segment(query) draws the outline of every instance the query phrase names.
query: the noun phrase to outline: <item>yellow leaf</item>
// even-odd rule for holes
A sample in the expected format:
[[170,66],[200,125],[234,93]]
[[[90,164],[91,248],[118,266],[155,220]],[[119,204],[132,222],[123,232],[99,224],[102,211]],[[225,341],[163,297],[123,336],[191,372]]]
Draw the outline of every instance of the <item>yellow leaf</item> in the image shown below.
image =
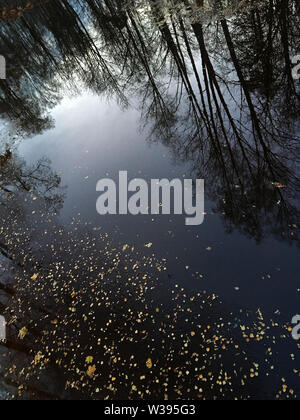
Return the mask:
[[19,339],[23,340],[27,334],[28,333],[28,329],[25,327],[23,327],[19,332],[18,336],[19,338]]
[[38,277],[39,274],[34,274],[31,278],[31,280],[35,281]]
[[93,377],[96,371],[96,367],[94,364],[93,366],[89,366],[87,372],[87,374],[90,378]]
[[35,356],[34,363],[37,364],[43,359],[44,359],[44,355],[40,352],[37,352],[39,353]]
[[146,365],[148,369],[152,369],[153,365],[151,358],[148,358],[147,362],[146,360]]
[[89,365],[93,363],[93,357],[92,356],[88,356],[86,359],[86,363]]

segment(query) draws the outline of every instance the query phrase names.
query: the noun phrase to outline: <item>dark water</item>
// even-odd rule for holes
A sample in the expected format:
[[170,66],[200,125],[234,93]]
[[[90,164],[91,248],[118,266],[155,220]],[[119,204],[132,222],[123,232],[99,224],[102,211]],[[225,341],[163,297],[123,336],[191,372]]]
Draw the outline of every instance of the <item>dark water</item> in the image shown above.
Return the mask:
[[[211,1],[204,8],[178,1],[159,3],[147,1],[121,6],[112,1],[53,1],[46,2],[17,2],[22,9],[5,10],[0,29],[0,53],[7,56],[7,81],[0,81],[1,143],[1,215],[0,248],[2,255],[0,288],[2,292],[0,309],[8,322],[8,338],[0,353],[0,398],[164,399],[250,399],[297,399],[299,394],[299,348],[291,333],[293,315],[299,314],[299,80],[294,79],[292,59],[299,51],[299,4],[294,1],[232,2]],[[205,178],[205,221],[201,226],[187,227],[182,216],[99,216],[96,211],[96,182],[102,178],[118,179],[119,170],[127,170],[130,178],[194,178]]]

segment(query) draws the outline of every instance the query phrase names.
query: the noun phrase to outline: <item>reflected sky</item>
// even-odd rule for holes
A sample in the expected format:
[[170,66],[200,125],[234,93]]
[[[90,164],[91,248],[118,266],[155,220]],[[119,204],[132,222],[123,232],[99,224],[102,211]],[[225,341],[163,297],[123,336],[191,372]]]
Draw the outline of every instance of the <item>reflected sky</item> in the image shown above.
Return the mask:
[[[214,211],[214,203],[206,197],[206,217],[203,225],[191,228],[185,226],[183,216],[100,216],[96,213],[95,204],[97,197],[95,187],[98,180],[107,177],[118,181],[119,170],[127,170],[130,178],[140,177],[149,181],[155,177],[171,179],[190,175],[190,164],[174,161],[174,157],[167,148],[159,144],[147,142],[148,132],[140,130],[140,118],[138,110],[134,107],[124,111],[117,104],[92,96],[87,95],[77,98],[64,100],[54,111],[55,129],[21,144],[18,151],[31,163],[46,155],[52,162],[53,169],[62,175],[62,184],[67,186],[67,195],[60,216],[66,226],[79,215],[85,221],[90,222],[108,232],[121,244],[129,243],[139,247],[151,242],[156,253],[167,259],[169,274],[180,276],[182,284],[196,290],[200,287],[219,295],[231,304],[244,306],[253,309],[259,306],[269,313],[279,310],[284,313],[287,319],[297,310],[298,300],[297,291],[297,263],[299,256],[299,248],[267,237],[260,245],[235,231],[230,234],[225,233],[221,215]],[[186,271],[186,266],[204,276],[196,281]]]

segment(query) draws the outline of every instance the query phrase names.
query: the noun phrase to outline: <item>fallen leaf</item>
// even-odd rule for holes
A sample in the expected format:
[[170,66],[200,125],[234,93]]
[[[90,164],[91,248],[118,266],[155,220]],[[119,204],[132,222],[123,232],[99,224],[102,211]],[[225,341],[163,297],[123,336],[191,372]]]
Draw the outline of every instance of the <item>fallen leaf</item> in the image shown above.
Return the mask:
[[152,369],[153,365],[151,358],[148,358],[146,362],[146,365],[148,369]]
[[23,340],[27,334],[28,333],[28,329],[25,327],[24,327],[19,331],[18,338],[22,340]]
[[280,189],[286,187],[284,185],[278,182],[274,182],[272,183],[275,187]]
[[87,375],[91,378],[93,377],[96,371],[96,366],[94,365],[90,366],[89,366],[87,371]]

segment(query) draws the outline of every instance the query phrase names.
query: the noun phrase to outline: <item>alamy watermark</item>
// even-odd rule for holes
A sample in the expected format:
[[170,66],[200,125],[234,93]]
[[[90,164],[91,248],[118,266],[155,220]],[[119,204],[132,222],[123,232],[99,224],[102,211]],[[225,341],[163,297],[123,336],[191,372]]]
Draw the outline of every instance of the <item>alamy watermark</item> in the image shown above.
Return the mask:
[[[183,180],[177,179],[170,181],[166,179],[152,179],[150,185],[143,179],[136,178],[128,182],[128,175],[127,171],[119,171],[119,185],[117,186],[114,180],[110,179],[101,179],[97,184],[96,190],[101,193],[96,204],[97,212],[101,215],[129,215],[127,214],[136,215],[168,215],[172,214],[177,215],[186,215],[185,224],[188,226],[194,226],[201,225],[204,221],[204,180],[198,180],[187,179]],[[130,197],[128,193],[133,193]]]
[[298,55],[292,58],[292,63],[294,66],[292,70],[292,75],[295,80],[299,80],[300,78],[300,55]]
[[6,321],[4,317],[2,316],[0,316],[0,342],[6,340]]
[[0,80],[5,80],[6,78],[6,60],[4,56],[0,55]]
[[300,338],[300,315],[295,315],[292,320],[292,325],[296,325],[295,326],[292,330],[292,336],[294,340],[298,341]]

